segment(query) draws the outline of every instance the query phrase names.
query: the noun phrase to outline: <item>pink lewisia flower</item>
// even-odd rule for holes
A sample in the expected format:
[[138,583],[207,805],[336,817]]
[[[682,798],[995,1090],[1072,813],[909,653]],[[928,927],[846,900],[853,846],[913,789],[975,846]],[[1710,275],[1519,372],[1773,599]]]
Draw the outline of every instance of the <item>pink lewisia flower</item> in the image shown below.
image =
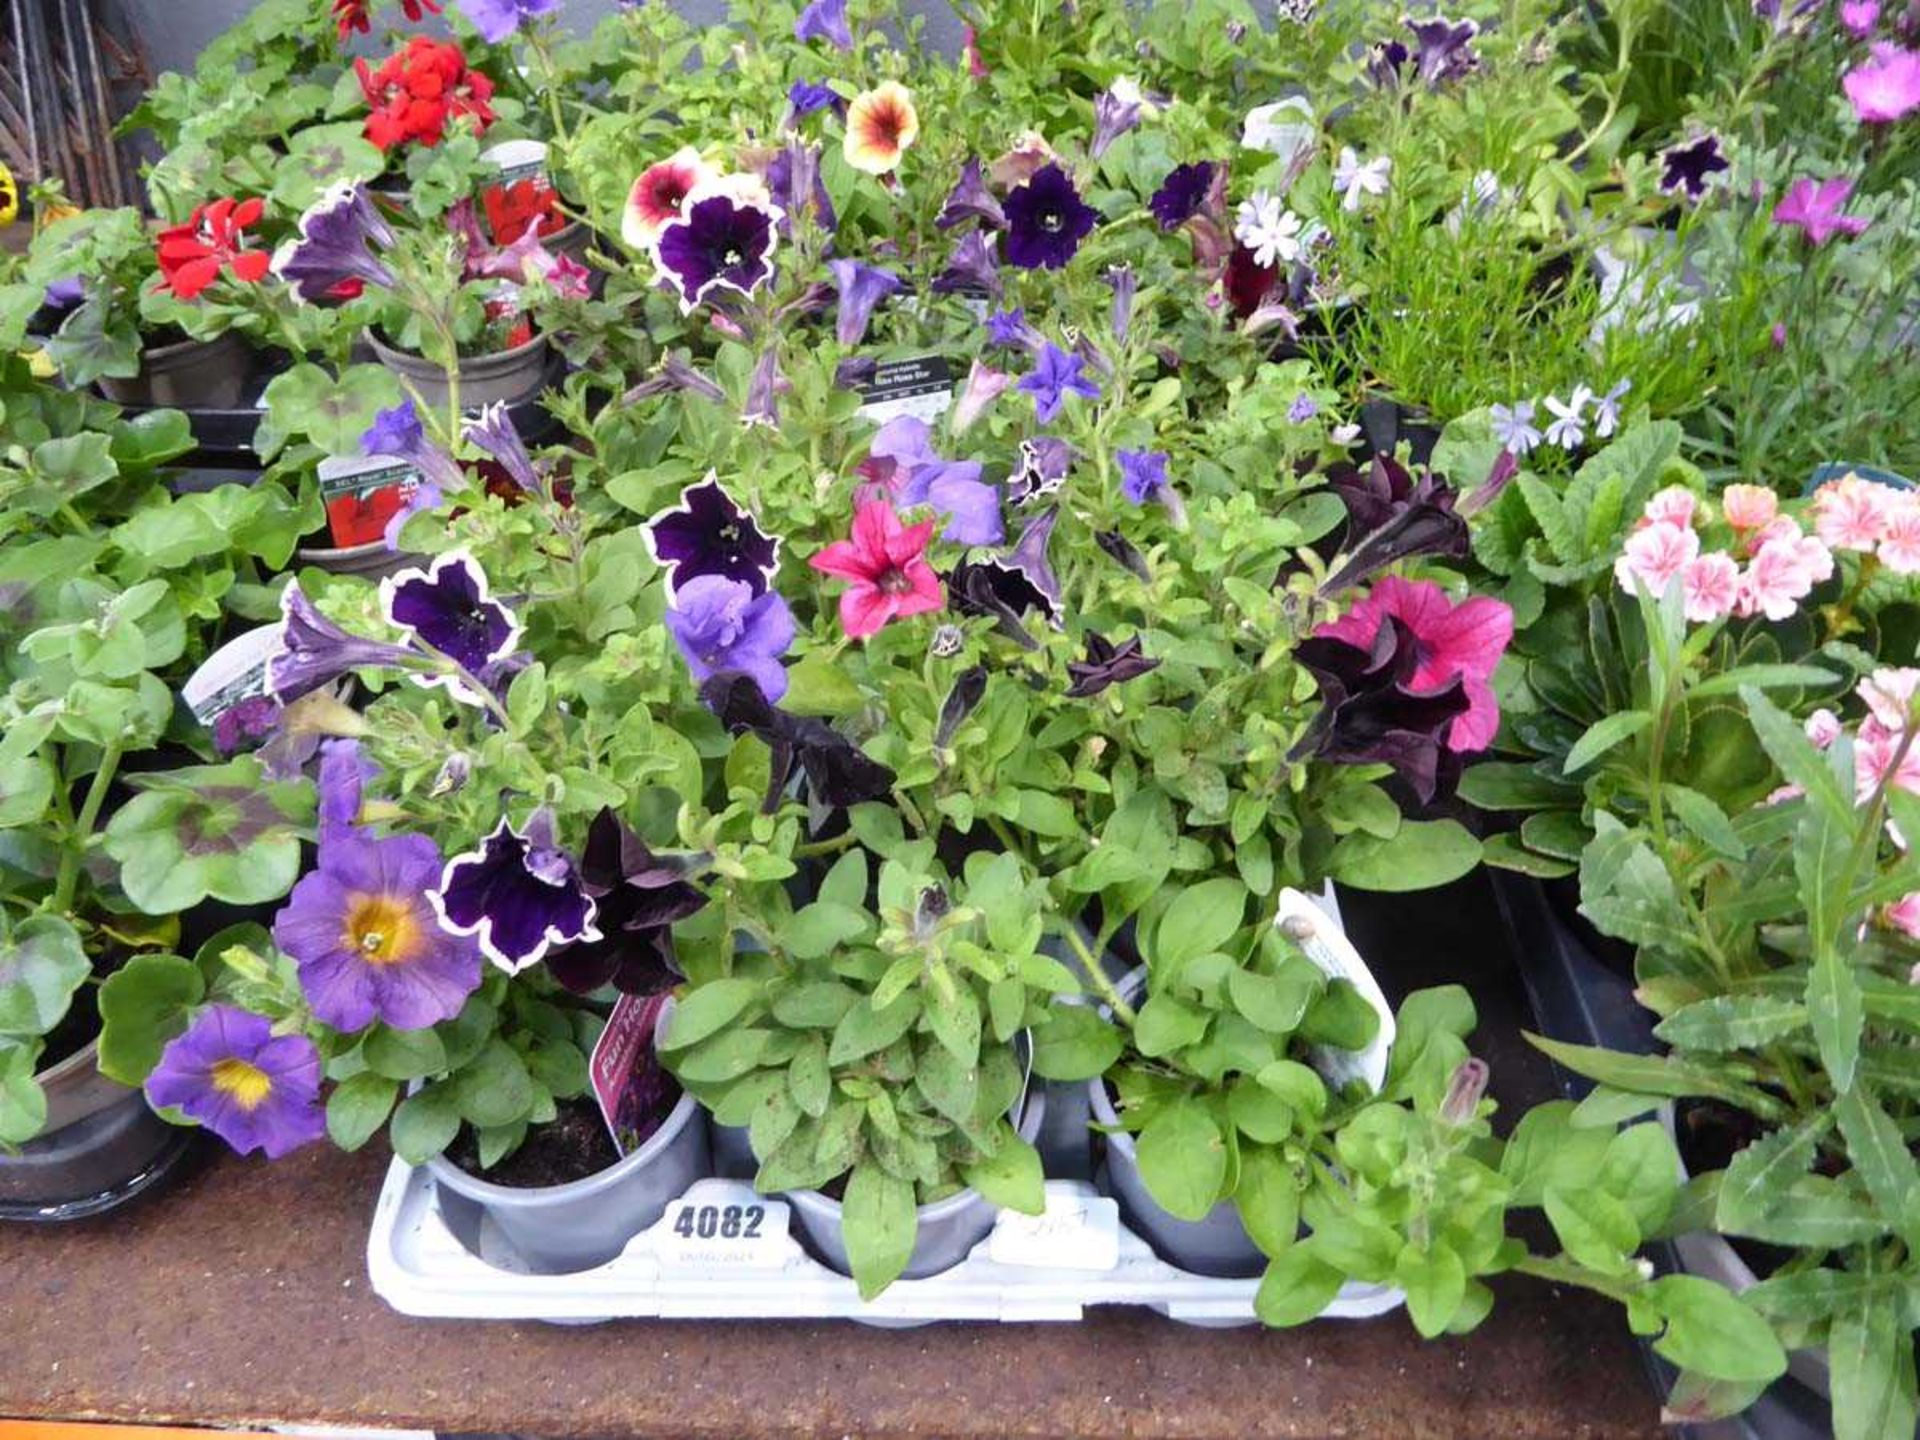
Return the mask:
[[1653,496],[1647,503],[1639,528],[1665,523],[1685,529],[1692,525],[1696,507],[1696,496],[1684,486],[1670,486]]
[[1805,720],[1804,730],[1808,739],[1817,749],[1827,750],[1843,734],[1843,726],[1837,715],[1831,710],[1819,708]]
[[1699,536],[1692,530],[1668,521],[1659,521],[1633,533],[1626,543],[1625,552],[1615,563],[1616,578],[1621,587],[1631,593],[1639,586],[1655,596],[1663,594],[1669,582],[1700,555]]
[[1734,612],[1744,617],[1763,613],[1769,620],[1782,621],[1795,614],[1799,603],[1819,581],[1822,562],[1831,574],[1831,558],[1818,541],[1810,538],[1799,540],[1780,538],[1763,544],[1742,577]]
[[852,581],[839,600],[842,627],[850,637],[863,639],[874,634],[892,619],[938,610],[945,604],[939,578],[925,559],[925,549],[938,521],[929,521],[905,527],[887,502],[878,499],[859,506],[849,540],[833,542],[810,558],[809,564],[818,571]]
[[1885,533],[1893,506],[1893,493],[1889,488],[1852,474],[1821,486],[1814,496],[1815,529],[1821,540],[1831,548],[1873,553]]
[[1907,725],[1916,689],[1920,689],[1920,669],[1908,667],[1880,667],[1858,685],[1856,693],[1867,706],[1873,723],[1898,735]]
[[1773,490],[1765,486],[1737,484],[1726,487],[1721,497],[1722,509],[1727,522],[1739,531],[1759,530],[1769,525],[1778,514],[1778,497]]
[[633,182],[623,216],[622,238],[635,249],[650,249],[667,225],[682,216],[685,200],[695,190],[718,179],[718,175],[693,146],[685,146],[672,156],[649,167]]
[[1911,939],[1920,940],[1920,892],[1914,892],[1883,908],[1879,916],[1880,923],[1887,928],[1898,930]]
[[1866,217],[1841,214],[1853,188],[1853,181],[1845,176],[1821,181],[1805,178],[1795,182],[1773,212],[1772,218],[1776,224],[1798,226],[1814,246],[1821,246],[1835,234],[1859,235],[1870,223]]
[[1380,630],[1388,619],[1399,619],[1414,633],[1420,659],[1408,687],[1417,691],[1437,689],[1460,677],[1470,708],[1452,720],[1447,748],[1459,752],[1483,751],[1492,741],[1500,723],[1497,702],[1489,680],[1513,635],[1513,613],[1505,603],[1485,597],[1472,597],[1455,606],[1437,583],[1386,576],[1376,583],[1369,594],[1339,619],[1314,631],[1316,636],[1342,640],[1370,651]]
[[1891,123],[1920,107],[1920,53],[1886,42],[1872,45],[1870,59],[1843,75],[1842,87],[1858,119],[1867,123]]
[[[1886,779],[1894,788],[1920,795],[1920,745],[1910,747],[1895,767],[1896,757],[1900,755],[1902,734],[1870,720],[1862,723],[1855,742],[1856,794],[1858,801],[1864,803]],[[1905,846],[1902,837],[1895,835],[1895,840]]]
[[1731,613],[1738,593],[1739,569],[1735,561],[1726,553],[1715,552],[1698,557],[1681,570],[1684,616],[1691,622],[1702,623],[1720,619]]
[[1880,9],[1879,0],[1844,0],[1839,7],[1840,22],[1849,34],[1856,39],[1867,39],[1873,34],[1877,26]]
[[1897,496],[1891,508],[1877,553],[1882,563],[1893,573],[1904,575],[1920,574],[1920,495],[1909,492]]

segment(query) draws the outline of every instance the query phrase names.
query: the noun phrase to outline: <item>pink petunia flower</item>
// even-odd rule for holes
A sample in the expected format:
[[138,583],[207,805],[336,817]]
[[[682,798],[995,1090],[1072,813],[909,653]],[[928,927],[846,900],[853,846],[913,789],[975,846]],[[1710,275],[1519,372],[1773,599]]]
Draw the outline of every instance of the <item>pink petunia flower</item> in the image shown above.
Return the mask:
[[1814,246],[1821,246],[1835,234],[1860,235],[1870,223],[1866,217],[1845,215],[1842,211],[1853,189],[1853,181],[1845,176],[1821,181],[1805,178],[1796,181],[1774,210],[1772,218],[1776,224],[1798,226]]
[[1886,487],[1850,474],[1821,486],[1814,496],[1814,519],[1816,534],[1831,548],[1873,553],[1885,532],[1892,508],[1892,492]]
[[814,569],[852,582],[840,597],[839,608],[843,628],[850,637],[863,639],[876,633],[892,619],[939,610],[945,602],[939,578],[925,558],[926,546],[939,521],[932,520],[904,527],[890,505],[881,499],[862,504],[855,515],[850,540],[832,542],[808,560]]
[[1738,593],[1740,568],[1728,554],[1713,551],[1687,563],[1681,572],[1684,616],[1689,622],[1704,623],[1723,618],[1731,613]]
[[1437,689],[1460,677],[1470,705],[1466,712],[1454,718],[1448,736],[1448,748],[1459,753],[1485,750],[1498,730],[1499,712],[1490,679],[1513,635],[1513,613],[1505,603],[1478,595],[1455,605],[1437,583],[1386,576],[1374,584],[1370,593],[1339,619],[1316,630],[1316,636],[1339,639],[1370,651],[1382,625],[1390,618],[1400,620],[1412,630],[1420,646],[1420,661],[1410,683],[1415,690]]
[[1813,712],[1804,723],[1805,735],[1816,748],[1823,750],[1828,749],[1843,733],[1843,724],[1834,712],[1824,707]]
[[1920,572],[1920,494],[1908,492],[1897,495],[1891,507],[1877,553],[1882,563],[1895,574],[1910,575]]
[[1670,486],[1657,493],[1648,501],[1637,529],[1663,523],[1671,524],[1684,529],[1692,525],[1697,502],[1694,493],[1683,486]]
[[1699,536],[1689,528],[1666,521],[1659,521],[1635,532],[1626,542],[1624,554],[1615,562],[1616,578],[1621,587],[1631,593],[1639,586],[1656,596],[1662,594],[1671,580],[1700,555]]
[[1778,514],[1778,497],[1772,489],[1757,485],[1737,484],[1726,487],[1721,497],[1722,509],[1727,522],[1739,531],[1758,531],[1772,523]]
[[1878,124],[1895,122],[1920,107],[1920,54],[1885,41],[1871,46],[1871,58],[1846,73],[1842,80],[1843,89],[1859,121]]

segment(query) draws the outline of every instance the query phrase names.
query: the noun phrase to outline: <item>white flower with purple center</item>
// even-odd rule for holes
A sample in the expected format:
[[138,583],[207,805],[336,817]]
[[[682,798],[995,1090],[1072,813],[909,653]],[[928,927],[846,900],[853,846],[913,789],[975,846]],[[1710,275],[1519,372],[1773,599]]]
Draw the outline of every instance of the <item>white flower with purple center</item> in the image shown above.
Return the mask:
[[1236,215],[1235,238],[1252,253],[1256,264],[1264,268],[1297,260],[1303,252],[1303,220],[1284,206],[1280,198],[1262,190],[1240,204]]

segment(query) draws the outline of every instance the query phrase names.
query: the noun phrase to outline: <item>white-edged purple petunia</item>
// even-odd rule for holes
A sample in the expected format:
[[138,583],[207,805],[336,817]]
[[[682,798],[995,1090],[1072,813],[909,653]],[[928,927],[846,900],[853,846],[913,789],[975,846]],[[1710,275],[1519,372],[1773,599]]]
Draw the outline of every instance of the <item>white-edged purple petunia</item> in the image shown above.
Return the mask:
[[383,611],[389,622],[427,650],[453,662],[458,671],[439,669],[410,672],[415,682],[427,687],[444,686],[454,697],[472,705],[487,703],[475,687],[486,673],[515,652],[522,629],[509,608],[491,597],[487,577],[477,561],[465,550],[453,550],[436,557],[427,569],[409,568],[382,580],[380,588]]
[[766,591],[778,567],[779,540],[762,532],[751,514],[734,501],[711,470],[701,481],[684,489],[677,503],[657,513],[642,527],[644,539],[655,562],[667,570],[667,589],[670,600],[682,586],[701,575],[719,575],[748,584],[756,594]]
[[517,974],[543,959],[551,946],[602,939],[597,927],[597,904],[586,892],[573,859],[556,845],[551,813],[542,807],[531,816],[522,830],[515,831],[505,815],[476,850],[454,857],[445,867],[438,886],[426,895],[442,926],[455,935],[472,937],[485,957],[508,974]]
[[676,290],[682,310],[688,313],[721,290],[749,296],[771,278],[782,211],[770,201],[763,203],[725,179],[703,184],[685,197],[679,214],[661,228],[653,250],[657,273]]
[[396,238],[360,184],[336,184],[299,218],[297,236],[284,243],[275,253],[272,271],[288,284],[298,299],[312,304],[331,297],[345,283],[355,281],[391,289],[397,280],[374,251],[392,248]]

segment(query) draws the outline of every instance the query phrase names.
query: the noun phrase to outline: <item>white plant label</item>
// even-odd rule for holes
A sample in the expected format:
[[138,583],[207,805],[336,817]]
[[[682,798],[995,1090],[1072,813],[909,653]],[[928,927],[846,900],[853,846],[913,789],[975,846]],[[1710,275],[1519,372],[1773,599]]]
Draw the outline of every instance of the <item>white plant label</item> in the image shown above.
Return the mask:
[[914,416],[930,424],[946,412],[954,402],[952,365],[943,357],[934,355],[882,364],[877,367],[871,380],[860,388],[863,401],[858,413],[877,425],[906,414]]
[[1309,1055],[1316,1070],[1337,1088],[1358,1079],[1371,1091],[1378,1092],[1384,1084],[1388,1062],[1397,1027],[1393,1013],[1373,975],[1336,922],[1319,903],[1295,889],[1284,888],[1274,921],[1327,978],[1348,980],[1379,1017],[1381,1023],[1371,1044],[1355,1052],[1324,1045],[1313,1046]]
[[672,1269],[778,1270],[786,1267],[791,1251],[788,1239],[789,1207],[785,1202],[759,1195],[749,1184],[711,1180],[698,1183],[686,1196],[669,1206],[658,1231],[655,1247],[664,1267]]
[[271,656],[281,648],[281,628],[277,623],[247,631],[213,653],[181,687],[181,697],[201,724],[211,726],[221,715],[243,701],[266,693],[266,669]]
[[509,186],[523,179],[535,179],[545,185],[548,156],[548,147],[544,142],[528,139],[516,139],[499,143],[481,152],[479,159],[495,166],[500,172],[496,183]]
[[988,1256],[996,1263],[1013,1266],[1096,1271],[1112,1271],[1119,1261],[1119,1225],[1116,1201],[1108,1197],[1060,1192],[1049,1188],[1044,1213],[1036,1216],[1001,1210],[989,1240]]

